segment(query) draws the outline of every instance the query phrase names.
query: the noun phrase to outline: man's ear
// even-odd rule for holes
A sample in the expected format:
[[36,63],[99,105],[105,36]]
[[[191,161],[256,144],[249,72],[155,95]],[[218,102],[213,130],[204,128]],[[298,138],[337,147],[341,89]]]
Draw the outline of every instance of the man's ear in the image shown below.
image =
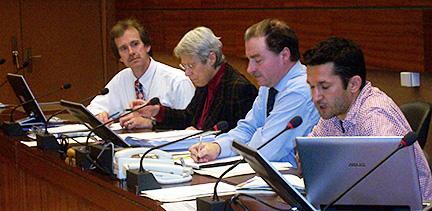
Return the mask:
[[282,55],[283,61],[291,61],[290,59],[291,53],[289,48],[288,47],[284,47],[280,53],[279,54],[281,57]]
[[348,83],[347,89],[352,93],[360,92],[362,81],[361,77],[357,75],[352,77],[351,77]]
[[149,54],[151,50],[151,45],[146,45],[145,48],[146,48],[146,52]]

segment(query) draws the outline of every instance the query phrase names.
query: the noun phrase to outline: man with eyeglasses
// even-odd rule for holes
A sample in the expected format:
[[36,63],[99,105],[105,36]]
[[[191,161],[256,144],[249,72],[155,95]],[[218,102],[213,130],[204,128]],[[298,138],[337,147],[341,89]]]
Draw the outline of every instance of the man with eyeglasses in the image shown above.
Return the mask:
[[[196,88],[195,94],[190,103],[186,109],[177,109],[162,105],[147,106],[138,112],[129,115],[120,119],[120,124],[124,126],[129,125],[131,121],[135,123],[132,127],[154,127],[158,129],[186,129],[184,128],[194,129],[209,130],[220,121],[227,121],[229,128],[235,127],[239,119],[243,118],[250,109],[257,94],[257,88],[229,64],[225,60],[222,50],[222,43],[208,27],[198,27],[185,34],[175,48],[174,53],[181,61],[180,67],[185,71],[186,76],[188,76]],[[133,104],[136,106],[146,103],[141,100],[135,100]],[[145,119],[152,118],[156,119],[156,124],[152,125]]]
[[194,94],[195,89],[191,81],[185,75],[183,71],[158,62],[151,57],[151,42],[148,34],[140,24],[136,20],[130,19],[126,19],[118,22],[114,25],[110,33],[111,43],[111,47],[116,58],[127,67],[116,74],[106,86],[109,90],[108,94],[94,98],[87,108],[103,122],[107,122],[111,118],[124,112],[130,105],[131,101],[138,99],[145,101],[155,97],[159,98],[162,105],[178,109],[184,109],[188,105]]

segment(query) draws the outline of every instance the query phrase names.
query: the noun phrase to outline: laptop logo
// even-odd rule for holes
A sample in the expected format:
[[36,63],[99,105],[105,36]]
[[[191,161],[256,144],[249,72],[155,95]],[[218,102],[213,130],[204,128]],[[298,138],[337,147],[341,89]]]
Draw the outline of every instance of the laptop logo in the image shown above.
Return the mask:
[[351,162],[353,163],[349,163],[348,167],[357,168],[361,168],[366,167],[366,164],[361,162]]

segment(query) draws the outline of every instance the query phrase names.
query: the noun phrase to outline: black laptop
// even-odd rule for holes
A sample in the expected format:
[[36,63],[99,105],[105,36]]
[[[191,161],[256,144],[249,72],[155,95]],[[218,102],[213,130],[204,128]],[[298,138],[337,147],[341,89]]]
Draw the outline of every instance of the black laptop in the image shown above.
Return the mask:
[[64,108],[68,110],[68,112],[78,119],[82,123],[87,126],[90,130],[94,130],[93,132],[103,140],[109,142],[111,142],[117,146],[124,147],[131,147],[131,145],[125,141],[100,121],[83,105],[79,103],[63,100],[61,100],[60,103]]
[[19,121],[20,125],[23,126],[41,125],[45,124],[47,120],[38,103],[30,89],[25,79],[22,75],[13,74],[8,72],[7,79],[8,81],[14,91],[16,96],[21,104],[27,116],[27,118]]
[[242,142],[234,141],[232,145],[238,152],[248,163],[255,172],[288,204],[293,208],[302,211],[307,211],[316,210],[316,208],[305,199],[282,175],[275,167],[270,164],[268,160],[261,155],[257,150],[241,143]]

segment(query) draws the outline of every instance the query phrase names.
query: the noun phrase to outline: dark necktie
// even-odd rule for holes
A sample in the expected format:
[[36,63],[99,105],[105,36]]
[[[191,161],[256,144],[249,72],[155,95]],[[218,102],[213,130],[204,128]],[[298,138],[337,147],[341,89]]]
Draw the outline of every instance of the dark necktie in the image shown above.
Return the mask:
[[276,95],[278,92],[276,89],[272,88],[270,88],[268,93],[267,106],[267,115],[268,117],[270,113],[273,109],[274,103],[275,103],[275,99]]
[[144,99],[143,85],[139,82],[139,79],[137,79],[134,83],[135,91],[136,95],[136,99]]

